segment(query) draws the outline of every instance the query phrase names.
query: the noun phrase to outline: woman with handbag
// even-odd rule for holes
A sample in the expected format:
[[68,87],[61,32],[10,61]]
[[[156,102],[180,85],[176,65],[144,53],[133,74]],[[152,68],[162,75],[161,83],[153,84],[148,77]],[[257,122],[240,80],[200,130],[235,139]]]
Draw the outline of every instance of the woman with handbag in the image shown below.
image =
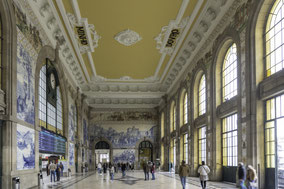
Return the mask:
[[200,175],[200,180],[202,188],[203,189],[207,188],[206,187],[206,181],[207,181],[209,180],[208,175],[208,174],[210,171],[209,167],[206,165],[205,164],[204,160],[203,162],[202,160],[202,165],[199,167],[198,172]]
[[247,166],[247,171],[245,184],[247,188],[248,189],[256,189],[257,187],[257,179],[256,170],[250,165]]

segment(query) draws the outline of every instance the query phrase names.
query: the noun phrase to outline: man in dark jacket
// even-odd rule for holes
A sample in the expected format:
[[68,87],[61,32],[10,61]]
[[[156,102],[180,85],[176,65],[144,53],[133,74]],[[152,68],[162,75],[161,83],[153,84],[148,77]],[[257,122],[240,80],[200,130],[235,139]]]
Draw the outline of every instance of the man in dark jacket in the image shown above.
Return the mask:
[[127,175],[125,174],[126,168],[126,164],[124,162],[121,167],[122,173],[122,177],[125,177]]
[[143,163],[143,169],[145,177],[145,180],[149,180],[149,167],[147,163],[146,162],[145,160]]
[[239,181],[239,185],[240,189],[246,189],[245,184],[244,186],[244,182],[246,178],[246,173],[245,168],[242,162],[239,162],[238,167],[237,173]]

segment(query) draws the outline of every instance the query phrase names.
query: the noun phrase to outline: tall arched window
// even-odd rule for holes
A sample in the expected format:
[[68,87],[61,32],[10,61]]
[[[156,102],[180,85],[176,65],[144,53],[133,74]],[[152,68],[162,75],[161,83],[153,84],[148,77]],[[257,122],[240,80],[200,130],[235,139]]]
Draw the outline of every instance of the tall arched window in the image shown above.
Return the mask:
[[174,100],[171,105],[170,119],[171,121],[171,130],[170,128],[171,132],[175,130],[176,130],[176,106]]
[[198,99],[199,103],[199,116],[204,114],[205,112],[206,114],[206,83],[205,74],[203,74],[200,80],[198,93],[199,101]]
[[225,57],[223,64],[222,75],[222,79],[223,97],[223,102],[227,101],[228,100],[237,95],[237,50],[235,42],[228,50]]
[[183,99],[183,124],[187,124],[188,122],[188,98],[187,93],[185,93]]
[[51,62],[47,59],[45,65],[41,68],[40,72],[39,91],[39,126],[40,126],[46,129],[54,132],[58,134],[63,135],[63,127],[62,110],[62,106],[61,93],[58,80],[57,73]]
[[282,0],[278,0],[273,7],[270,14],[269,13],[269,17],[266,28],[266,32],[265,36],[266,40],[266,50],[265,54],[266,66],[266,76],[268,77],[277,72],[283,69],[284,65],[283,61],[284,49],[283,42],[284,44],[284,32],[283,27],[284,29],[283,20],[284,15],[283,4],[284,3]]
[[162,112],[161,117],[161,138],[165,137],[164,136],[164,112]]

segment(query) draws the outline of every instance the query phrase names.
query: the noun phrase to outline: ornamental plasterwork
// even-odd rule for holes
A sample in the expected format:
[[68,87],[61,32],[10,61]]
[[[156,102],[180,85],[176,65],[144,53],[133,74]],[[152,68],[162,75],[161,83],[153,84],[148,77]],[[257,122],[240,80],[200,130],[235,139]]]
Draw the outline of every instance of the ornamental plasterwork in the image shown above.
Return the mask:
[[[184,29],[188,22],[190,17],[185,17],[181,22],[177,24],[175,21],[171,21],[169,25],[167,26],[163,26],[160,33],[154,40],[156,41],[157,45],[156,44],[156,49],[160,50],[160,53],[165,53],[171,55],[174,49],[176,42],[175,43],[172,47],[166,47],[166,43],[170,36],[172,28],[173,29],[178,29],[180,32]],[[178,36],[176,40],[177,41],[179,36]]]
[[[74,36],[77,40],[80,40],[79,36],[75,33],[74,28],[79,26],[84,27],[86,33],[85,34],[88,41],[88,45],[82,45],[82,44],[78,42],[78,45],[81,53],[92,52],[94,52],[94,48],[97,48],[98,46],[98,42],[101,37],[102,36],[99,36],[95,30],[95,26],[93,24],[89,24],[87,23],[87,19],[83,18],[79,21],[76,19],[75,15],[74,15],[70,13],[65,14],[67,15],[69,22],[73,30],[72,31],[72,32]],[[90,37],[91,41],[88,40]]]
[[121,32],[114,36],[114,39],[118,41],[120,43],[126,46],[130,46],[133,45],[139,41],[142,40],[142,37],[136,32],[129,29],[128,29],[126,30],[125,30]]

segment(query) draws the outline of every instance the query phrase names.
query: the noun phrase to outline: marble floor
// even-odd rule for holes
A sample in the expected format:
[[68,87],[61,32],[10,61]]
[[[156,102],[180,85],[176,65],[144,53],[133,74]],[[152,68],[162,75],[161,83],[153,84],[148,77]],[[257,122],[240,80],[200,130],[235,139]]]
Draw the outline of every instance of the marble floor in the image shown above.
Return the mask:
[[[78,174],[69,178],[63,178],[60,182],[52,183],[45,182],[40,188],[47,189],[58,189],[60,188],[73,189],[118,189],[171,189],[182,188],[178,175],[173,174],[164,172],[158,173],[156,175],[156,180],[152,180],[146,181],[144,179],[144,173],[140,171],[136,171],[134,172],[127,172],[126,177],[122,178],[121,173],[115,174],[114,181],[110,181],[109,173],[105,175],[100,175],[96,173],[92,172],[85,174]],[[235,188],[234,185],[218,182],[209,182],[207,189],[219,189],[224,188],[228,189]],[[198,178],[191,178],[191,177],[187,179],[187,184],[186,189],[196,189],[200,188]],[[34,188],[39,188],[38,186]]]

